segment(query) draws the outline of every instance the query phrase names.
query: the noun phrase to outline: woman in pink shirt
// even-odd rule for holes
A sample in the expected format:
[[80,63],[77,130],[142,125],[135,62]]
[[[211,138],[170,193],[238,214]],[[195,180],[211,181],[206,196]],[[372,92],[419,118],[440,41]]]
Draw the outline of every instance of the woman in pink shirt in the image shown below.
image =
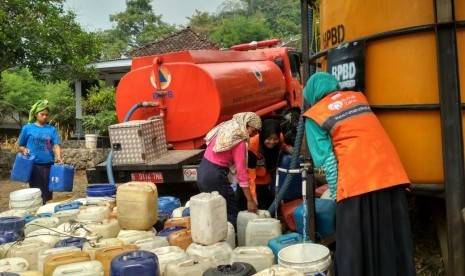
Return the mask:
[[235,177],[247,200],[247,208],[249,212],[257,212],[257,205],[250,192],[247,170],[247,156],[249,137],[253,136],[259,132],[261,128],[261,119],[256,113],[248,112],[235,114],[231,120],[223,122],[210,131],[206,136],[207,146],[198,171],[198,184],[200,192],[207,192],[218,191],[226,200],[228,221],[236,227],[237,216],[239,211],[236,198],[235,193],[231,186],[230,177]]

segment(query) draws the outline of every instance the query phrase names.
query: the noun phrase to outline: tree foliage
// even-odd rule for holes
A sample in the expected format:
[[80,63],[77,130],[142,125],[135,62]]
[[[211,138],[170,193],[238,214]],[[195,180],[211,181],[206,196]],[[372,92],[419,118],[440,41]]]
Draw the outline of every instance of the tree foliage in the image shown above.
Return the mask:
[[111,87],[104,87],[103,82],[98,86],[94,86],[88,91],[89,93],[86,98],[83,105],[84,110],[83,123],[84,130],[88,133],[98,133],[101,135],[108,135],[108,126],[114,124],[118,123],[116,112],[115,99],[115,88]]
[[75,19],[75,13],[64,10],[63,5],[64,0],[7,0],[0,2],[0,55],[0,72],[13,67],[28,68],[33,76],[40,78],[47,77],[54,80],[61,79],[80,79],[96,73],[85,66],[99,58],[99,48],[95,35],[84,32]]

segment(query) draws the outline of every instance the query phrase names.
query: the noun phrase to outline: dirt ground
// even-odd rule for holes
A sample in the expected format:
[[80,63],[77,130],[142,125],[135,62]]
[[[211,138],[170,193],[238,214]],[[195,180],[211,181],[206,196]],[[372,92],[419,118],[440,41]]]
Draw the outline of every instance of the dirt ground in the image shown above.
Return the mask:
[[[417,275],[422,276],[438,276],[445,275],[444,267],[442,261],[437,235],[431,215],[427,212],[421,211],[424,209],[414,206],[422,206],[414,202],[412,203],[413,198],[410,198],[411,206],[412,225],[412,229],[414,241],[415,253],[415,263]],[[28,188],[27,184],[10,181],[6,179],[0,179],[0,185],[1,189],[0,196],[0,212],[8,210],[9,194],[13,191],[24,188]],[[84,170],[77,170],[75,174],[73,189],[73,193],[54,193],[54,197],[67,196],[71,194],[76,198],[85,197],[87,184],[86,175]]]

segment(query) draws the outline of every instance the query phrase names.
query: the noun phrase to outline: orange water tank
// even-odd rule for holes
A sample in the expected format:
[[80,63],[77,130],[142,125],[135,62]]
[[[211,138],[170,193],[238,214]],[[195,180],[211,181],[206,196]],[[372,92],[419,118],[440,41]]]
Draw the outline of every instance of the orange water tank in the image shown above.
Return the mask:
[[278,105],[285,100],[285,81],[281,69],[262,52],[246,52],[202,50],[171,53],[162,55],[137,58],[133,59],[131,71],[122,78],[118,86],[116,94],[116,108],[119,121],[123,120],[128,112],[134,104],[145,101],[158,101],[159,107],[139,109],[132,115],[131,120],[144,119],[161,114],[164,115],[166,138],[168,142],[175,144],[175,148],[192,148],[197,146],[195,141],[200,141],[210,129],[220,122],[231,118],[235,113],[249,111],[257,111],[274,105]]

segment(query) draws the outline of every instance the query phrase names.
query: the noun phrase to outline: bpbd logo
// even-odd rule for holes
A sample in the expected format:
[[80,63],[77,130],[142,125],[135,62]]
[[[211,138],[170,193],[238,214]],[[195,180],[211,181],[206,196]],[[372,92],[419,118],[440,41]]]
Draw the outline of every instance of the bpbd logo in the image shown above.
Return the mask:
[[255,76],[259,82],[258,83],[259,87],[261,87],[265,86],[265,84],[263,80],[263,76],[261,72],[261,71],[254,67],[253,66],[252,70]]
[[[157,90],[165,90],[170,84],[172,79],[171,74],[167,68],[165,66],[161,65],[158,69],[158,80],[159,78],[160,87],[158,87],[156,82],[155,79],[155,73],[152,69],[150,76],[150,80],[153,87]],[[165,95],[161,95],[157,93],[153,93],[153,99],[156,99],[160,97],[164,97],[167,96],[168,98],[172,98],[173,96],[173,92],[171,91],[166,91]]]

